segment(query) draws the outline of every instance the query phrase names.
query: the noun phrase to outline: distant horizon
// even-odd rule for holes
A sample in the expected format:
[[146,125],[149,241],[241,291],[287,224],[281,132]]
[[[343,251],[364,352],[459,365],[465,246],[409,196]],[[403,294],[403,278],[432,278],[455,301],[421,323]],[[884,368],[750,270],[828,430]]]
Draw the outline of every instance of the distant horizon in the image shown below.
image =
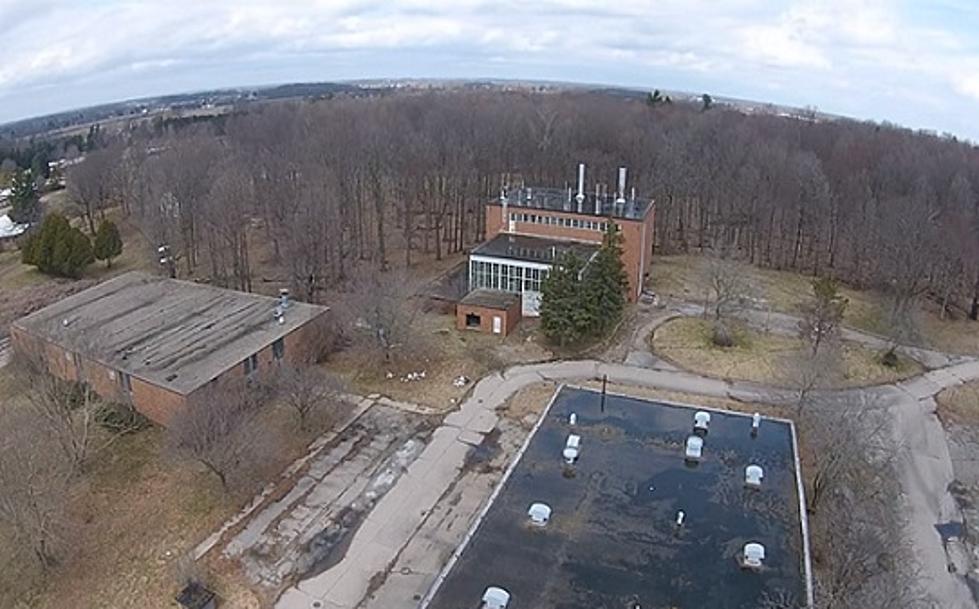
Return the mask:
[[658,90],[665,94],[690,96],[690,101],[694,101],[705,93],[722,102],[735,102],[762,108],[769,107],[778,109],[809,110],[831,119],[846,120],[893,126],[897,128],[943,136],[950,135],[961,141],[979,146],[979,140],[930,128],[901,124],[886,119],[852,116],[836,113],[812,104],[802,105],[793,105],[771,100],[752,99],[708,91],[684,90],[672,87],[646,87],[614,83],[497,77],[493,76],[454,77],[415,76],[411,77],[373,77],[327,80],[304,80],[230,85],[218,87],[207,87],[158,93],[101,101],[86,105],[70,107],[46,113],[25,116],[0,123],[0,129],[32,121],[105,107],[133,104],[172,97],[203,95],[213,93],[259,91],[295,85],[327,85],[331,84],[361,86],[370,83],[406,83],[461,84],[476,83],[537,85],[571,89],[607,89],[651,93]]
[[793,108],[814,107],[831,114],[979,141],[979,5],[960,0],[621,0],[611,6],[580,0],[504,1],[490,4],[479,0],[395,0],[379,5],[358,0],[276,0],[231,0],[150,2],[44,0],[40,4],[0,2],[0,23],[4,23],[5,54],[0,66],[0,122],[5,123],[109,103],[195,91],[281,84],[392,79],[551,81],[626,88],[690,91]]

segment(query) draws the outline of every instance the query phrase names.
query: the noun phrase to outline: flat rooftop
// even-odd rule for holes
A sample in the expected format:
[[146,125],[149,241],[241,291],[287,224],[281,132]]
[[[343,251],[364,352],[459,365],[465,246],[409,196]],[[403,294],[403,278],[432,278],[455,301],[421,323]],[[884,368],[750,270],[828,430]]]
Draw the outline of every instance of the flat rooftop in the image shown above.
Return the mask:
[[325,312],[325,307],[292,301],[284,315],[284,323],[278,323],[272,315],[279,299],[130,271],[62,300],[16,321],[13,326],[98,362],[181,394],[187,394],[273,342]]
[[[564,189],[523,187],[509,190],[506,195],[508,207],[534,209],[567,213],[592,217],[609,217],[628,220],[642,220],[652,205],[652,200],[647,198],[629,198],[623,203],[617,203],[615,194],[596,197],[595,193],[585,194],[585,198],[579,210],[575,192]],[[488,204],[503,205],[499,199],[493,199]],[[598,213],[596,213],[596,200],[598,204]]]
[[[789,423],[763,419],[758,436],[751,436],[751,417],[714,410],[700,464],[686,465],[682,448],[693,427],[694,408],[609,395],[602,413],[600,392],[563,388],[469,541],[433,597],[428,609],[477,608],[485,588],[498,585],[512,594],[508,609],[637,609],[758,609],[765,599],[788,593],[800,607],[807,603],[804,555],[792,431]],[[759,542],[767,548],[762,571],[742,570],[736,559],[747,542]],[[570,432],[582,436],[579,461],[567,471],[561,455]],[[527,514],[530,504],[543,501],[554,510],[546,527],[531,526]],[[746,465],[761,464],[765,472],[762,489],[746,489],[743,484]],[[686,513],[685,525],[678,530],[674,523],[678,509]],[[570,413],[577,413],[577,426],[568,425]]]
[[484,256],[547,264],[551,264],[567,252],[573,252],[584,261],[588,261],[601,247],[597,244],[566,240],[553,239],[508,233],[500,233],[491,239],[472,250],[471,254]]
[[519,294],[503,291],[484,288],[479,288],[471,291],[461,299],[459,304],[464,305],[477,306],[501,310],[506,310],[520,302],[521,298]]

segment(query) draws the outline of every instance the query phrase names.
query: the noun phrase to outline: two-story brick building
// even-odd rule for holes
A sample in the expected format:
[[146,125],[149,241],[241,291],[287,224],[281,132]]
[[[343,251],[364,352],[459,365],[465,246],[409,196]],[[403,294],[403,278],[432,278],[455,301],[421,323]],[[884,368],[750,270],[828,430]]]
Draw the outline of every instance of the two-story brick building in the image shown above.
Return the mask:
[[272,371],[279,362],[301,363],[316,356],[327,307],[289,301],[285,294],[280,299],[134,272],[115,277],[17,320],[10,327],[13,349],[45,365],[49,372],[64,380],[84,382],[105,399],[127,403],[158,424],[166,425],[173,414],[196,397],[205,398],[207,385],[219,382],[239,383]]
[[[587,262],[597,253],[609,223],[614,222],[622,237],[622,259],[628,280],[627,297],[630,303],[638,300],[651,265],[653,243],[654,201],[637,197],[634,191],[626,196],[626,169],[620,167],[617,192],[609,194],[597,187],[594,193],[586,192],[584,164],[579,166],[577,191],[548,188],[523,187],[505,191],[485,207],[486,242],[473,249],[469,257],[469,290],[496,290],[520,295],[522,316],[538,316],[541,284],[556,260],[570,250]],[[485,297],[483,310],[475,311],[464,299],[457,307],[457,316],[460,328],[484,329],[493,328],[493,333],[506,334],[501,323],[482,323],[482,315],[502,316],[492,310],[485,310]]]

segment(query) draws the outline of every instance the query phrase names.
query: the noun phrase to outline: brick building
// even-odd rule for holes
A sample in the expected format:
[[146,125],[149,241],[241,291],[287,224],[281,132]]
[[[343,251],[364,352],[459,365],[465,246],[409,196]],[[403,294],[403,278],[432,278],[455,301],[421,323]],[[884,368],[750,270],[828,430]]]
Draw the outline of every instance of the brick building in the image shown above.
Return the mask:
[[[578,190],[524,187],[506,191],[485,207],[486,242],[472,250],[469,259],[469,289],[497,290],[520,295],[522,316],[539,315],[540,286],[556,259],[568,251],[573,251],[587,263],[599,249],[609,222],[614,222],[622,237],[622,259],[628,280],[627,300],[637,302],[651,265],[653,242],[654,202],[626,192],[626,170],[620,167],[618,190],[613,195],[596,188],[596,193],[587,193],[584,166],[579,164]],[[468,313],[463,300],[457,307],[457,318]]]
[[166,425],[173,413],[203,393],[212,382],[241,382],[268,373],[281,361],[300,363],[314,358],[327,311],[325,307],[225,289],[133,272],[113,278],[13,322],[10,329],[12,344],[16,351],[43,361],[52,374],[65,380],[86,382],[104,399],[132,403],[135,409],[160,425]]

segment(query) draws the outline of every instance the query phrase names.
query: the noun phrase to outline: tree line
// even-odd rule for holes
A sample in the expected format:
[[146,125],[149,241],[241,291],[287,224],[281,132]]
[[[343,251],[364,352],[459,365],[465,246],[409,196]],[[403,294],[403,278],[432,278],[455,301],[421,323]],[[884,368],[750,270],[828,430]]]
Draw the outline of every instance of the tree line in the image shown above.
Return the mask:
[[349,277],[353,268],[364,263],[379,269],[412,265],[422,256],[437,258],[466,249],[483,238],[483,204],[507,184],[572,186],[577,161],[589,164],[589,177],[614,187],[616,166],[627,165],[638,194],[656,199],[656,250],[661,253],[710,253],[743,259],[757,265],[833,277],[855,286],[882,289],[893,295],[896,312],[925,295],[976,317],[979,303],[979,149],[969,143],[886,125],[744,114],[718,104],[662,103],[591,93],[409,92],[386,97],[259,105],[216,124],[201,123],[158,130],[139,128],[87,155],[86,161],[69,171],[68,182],[93,227],[100,208],[117,203],[134,216],[151,240],[171,246],[184,274],[207,274],[217,283],[249,290],[257,254],[274,263],[301,297],[313,300]]

